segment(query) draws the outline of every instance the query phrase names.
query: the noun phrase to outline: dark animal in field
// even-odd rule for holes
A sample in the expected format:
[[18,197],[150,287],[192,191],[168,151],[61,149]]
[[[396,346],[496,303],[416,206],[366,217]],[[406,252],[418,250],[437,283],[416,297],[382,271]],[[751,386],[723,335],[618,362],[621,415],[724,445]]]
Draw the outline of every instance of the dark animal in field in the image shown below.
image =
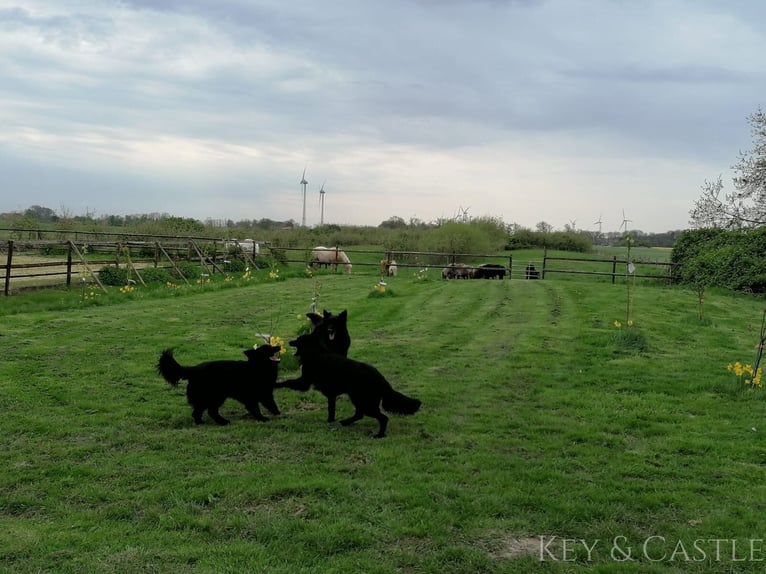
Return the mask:
[[260,421],[269,420],[260,412],[259,403],[275,416],[281,414],[273,398],[273,391],[278,373],[280,346],[263,345],[257,348],[244,350],[247,361],[223,360],[206,362],[193,366],[182,366],[175,360],[172,349],[165,349],[160,356],[157,366],[158,373],[171,385],[177,386],[180,380],[187,380],[186,395],[193,410],[192,415],[195,423],[201,424],[204,411],[219,425],[225,425],[230,422],[219,414],[219,410],[227,398],[232,398],[242,403],[253,417]]
[[467,279],[473,277],[473,269],[461,263],[454,263],[456,264],[451,264],[442,270],[442,277],[446,279]]
[[283,387],[305,392],[312,386],[328,398],[328,422],[334,422],[336,411],[336,400],[339,395],[347,394],[355,408],[354,415],[339,422],[345,426],[352,424],[367,416],[374,418],[379,422],[379,428],[375,438],[384,438],[389,418],[381,411],[381,407],[388,412],[402,414],[413,414],[421,407],[421,401],[404,395],[394,390],[382,374],[372,365],[346,358],[329,350],[315,331],[289,342],[296,350],[295,356],[301,361],[301,377],[276,384],[278,388]]
[[506,271],[504,265],[494,264],[482,264],[475,269],[474,272],[473,277],[479,279],[504,279]]
[[345,252],[337,248],[329,248],[321,246],[316,246],[311,253],[311,266],[316,269],[318,266],[322,265],[326,267],[332,265],[334,270],[337,270],[337,264],[343,264],[346,272],[351,273],[352,267],[351,263]]
[[540,273],[535,267],[533,263],[528,263],[525,269],[525,279],[531,280],[540,279]]
[[319,337],[327,348],[329,350],[345,357],[347,356],[351,341],[350,335],[347,326],[347,310],[343,310],[340,314],[335,315],[324,309],[322,314],[314,313],[308,313],[307,316],[310,319],[314,326],[313,332]]

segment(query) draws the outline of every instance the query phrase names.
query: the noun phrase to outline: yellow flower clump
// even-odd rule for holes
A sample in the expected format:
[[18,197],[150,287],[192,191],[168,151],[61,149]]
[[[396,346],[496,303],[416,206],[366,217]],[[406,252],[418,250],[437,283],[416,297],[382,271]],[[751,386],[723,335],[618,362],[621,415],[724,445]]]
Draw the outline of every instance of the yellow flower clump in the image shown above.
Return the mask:
[[762,373],[763,369],[759,367],[756,372],[750,364],[743,364],[737,360],[734,364],[730,363],[726,366],[727,371],[732,372],[735,376],[744,381],[744,384],[753,387],[761,387],[762,383]]
[[285,341],[282,338],[277,336],[271,335],[269,339],[269,345],[274,346],[280,346],[280,350],[279,352],[281,356],[287,352]]

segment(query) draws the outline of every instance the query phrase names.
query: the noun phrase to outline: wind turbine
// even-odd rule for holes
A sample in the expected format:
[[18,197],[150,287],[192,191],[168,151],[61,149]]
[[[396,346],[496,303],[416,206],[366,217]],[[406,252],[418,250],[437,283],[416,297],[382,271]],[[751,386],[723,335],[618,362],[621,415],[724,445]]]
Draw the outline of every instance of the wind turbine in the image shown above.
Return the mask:
[[301,222],[302,227],[306,227],[306,187],[308,183],[305,177],[306,168],[304,168],[302,178],[300,182],[303,188],[303,199],[302,220],[302,224]]
[[459,221],[465,222],[469,222],[470,218],[468,214],[468,210],[470,209],[470,205],[464,209],[460,205],[459,208],[459,214],[455,219]]
[[619,229],[625,229],[623,230],[627,233],[628,231],[628,226],[627,224],[632,222],[632,220],[627,219],[624,210],[622,211],[623,217],[623,219]]
[[571,229],[573,232],[576,231],[576,221],[578,220],[571,220],[570,218],[569,222],[570,222]]
[[602,233],[602,213],[601,215],[600,213],[599,218],[595,223],[594,221],[594,225],[598,225],[598,229],[599,237]]
[[319,190],[320,198],[320,226],[323,225],[324,211],[324,198],[325,194],[324,185],[326,181],[322,183],[322,185]]

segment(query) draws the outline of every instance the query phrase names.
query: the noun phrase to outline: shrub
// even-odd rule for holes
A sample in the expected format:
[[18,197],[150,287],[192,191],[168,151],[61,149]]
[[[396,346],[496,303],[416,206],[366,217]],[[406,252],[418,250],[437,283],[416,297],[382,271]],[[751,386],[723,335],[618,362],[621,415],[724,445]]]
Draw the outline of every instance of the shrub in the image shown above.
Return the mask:
[[[187,280],[192,280],[201,277],[202,273],[201,267],[197,264],[186,261],[176,262],[176,266]],[[176,279],[180,279],[175,269],[171,269],[171,276]]]
[[99,281],[104,285],[115,286],[122,286],[126,285],[128,280],[127,273],[127,269],[123,267],[109,266],[104,266],[98,272]]
[[592,247],[592,242],[590,236],[584,233],[572,232],[555,232],[549,235],[549,240],[546,246],[553,249],[567,251],[584,253],[590,251]]
[[231,257],[226,260],[227,262],[222,264],[223,271],[237,273],[246,271],[247,264],[244,259],[233,257]]
[[762,257],[766,249],[766,228],[742,230],[704,229],[686,231],[678,239],[673,249],[671,260],[674,265],[674,277],[677,281],[688,284],[713,286],[739,290],[748,290],[758,293],[766,291],[766,260]]
[[172,280],[172,276],[166,269],[149,267],[139,270],[141,277],[145,283],[153,283],[166,284]]

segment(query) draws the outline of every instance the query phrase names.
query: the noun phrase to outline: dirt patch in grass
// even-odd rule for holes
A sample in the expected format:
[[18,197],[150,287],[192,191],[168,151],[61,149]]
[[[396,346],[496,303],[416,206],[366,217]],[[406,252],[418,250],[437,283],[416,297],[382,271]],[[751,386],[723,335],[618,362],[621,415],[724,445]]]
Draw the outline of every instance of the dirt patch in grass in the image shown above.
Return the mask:
[[500,541],[495,549],[489,552],[490,557],[494,559],[512,559],[522,556],[539,555],[541,542],[540,537],[515,537],[509,536]]

